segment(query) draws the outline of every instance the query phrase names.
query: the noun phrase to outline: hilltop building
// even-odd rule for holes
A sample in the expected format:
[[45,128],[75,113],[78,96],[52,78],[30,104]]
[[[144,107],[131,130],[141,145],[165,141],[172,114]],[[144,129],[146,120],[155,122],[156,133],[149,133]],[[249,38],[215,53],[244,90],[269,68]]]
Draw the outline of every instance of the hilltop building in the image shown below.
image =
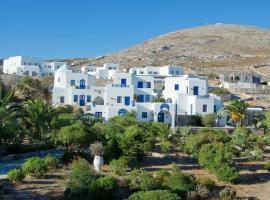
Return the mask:
[[4,60],[3,63],[3,73],[6,74],[14,74],[20,76],[44,77],[47,76],[54,76],[54,72],[61,66],[66,64],[66,62],[46,62],[39,58],[30,57],[26,56],[14,56]]

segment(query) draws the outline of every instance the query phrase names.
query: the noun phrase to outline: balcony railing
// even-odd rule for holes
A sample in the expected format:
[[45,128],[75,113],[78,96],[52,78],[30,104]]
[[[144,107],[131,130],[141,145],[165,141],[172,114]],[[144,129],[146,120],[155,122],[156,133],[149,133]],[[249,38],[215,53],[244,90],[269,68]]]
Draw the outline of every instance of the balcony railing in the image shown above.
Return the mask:
[[129,88],[130,86],[129,85],[119,84],[112,84],[112,87],[118,87],[125,88]]

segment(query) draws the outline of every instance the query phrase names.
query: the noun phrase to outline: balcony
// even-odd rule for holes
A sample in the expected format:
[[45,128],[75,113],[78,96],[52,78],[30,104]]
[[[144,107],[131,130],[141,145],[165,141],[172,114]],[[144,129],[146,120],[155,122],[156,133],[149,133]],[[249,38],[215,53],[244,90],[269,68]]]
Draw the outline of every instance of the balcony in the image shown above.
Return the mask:
[[76,88],[74,89],[90,89],[90,86],[84,86],[84,87],[72,85]]
[[129,85],[119,84],[112,84],[112,87],[118,87],[125,88],[129,88],[130,86]]

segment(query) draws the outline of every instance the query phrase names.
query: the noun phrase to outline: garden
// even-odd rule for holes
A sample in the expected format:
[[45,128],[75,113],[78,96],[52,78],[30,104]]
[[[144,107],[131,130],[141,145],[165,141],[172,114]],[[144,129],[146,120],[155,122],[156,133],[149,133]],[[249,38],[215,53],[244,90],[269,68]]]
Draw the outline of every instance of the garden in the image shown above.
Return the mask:
[[135,113],[131,112],[121,117],[113,117],[107,122],[102,119],[83,115],[83,111],[79,108],[69,106],[61,107],[53,107],[43,99],[48,99],[42,89],[47,85],[42,82],[33,83],[32,79],[26,78],[20,81],[15,89],[1,87],[0,116],[1,127],[0,132],[1,156],[52,149],[60,149],[64,154],[59,158],[49,154],[44,157],[34,156],[25,159],[22,165],[9,171],[5,180],[1,180],[0,190],[2,199],[108,199],[151,200],[167,199],[171,200],[186,199],[219,199],[224,200],[243,199],[250,197],[261,199],[267,199],[270,195],[270,155],[269,151],[270,143],[270,114],[266,112],[260,120],[260,126],[256,127],[257,132],[243,126],[247,106],[241,102],[233,102],[224,108],[224,112],[230,115],[236,123],[232,131],[220,128],[212,128],[215,117],[211,115],[202,117],[203,128],[182,127],[176,130],[171,130],[167,125],[159,123],[142,123],[136,121]]

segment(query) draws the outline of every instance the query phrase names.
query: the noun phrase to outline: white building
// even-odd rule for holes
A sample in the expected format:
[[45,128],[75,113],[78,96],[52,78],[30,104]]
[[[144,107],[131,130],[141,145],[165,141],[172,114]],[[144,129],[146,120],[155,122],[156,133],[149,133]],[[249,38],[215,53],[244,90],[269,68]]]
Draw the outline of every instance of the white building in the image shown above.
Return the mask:
[[233,89],[241,88],[242,89],[250,89],[255,88],[259,86],[261,82],[262,76],[249,73],[236,72],[232,71],[234,72],[229,72],[226,74],[221,74],[220,77],[219,82],[220,80],[220,87],[223,87],[228,89],[232,88]]
[[173,103],[177,105],[177,115],[204,115],[215,112],[219,111],[223,107],[223,103],[218,96],[210,96],[208,93],[208,81],[206,77],[199,77],[191,75],[186,75],[179,77],[169,77],[165,79],[165,88],[163,92],[164,98]]
[[118,64],[110,63],[105,63],[102,67],[88,66],[83,66],[81,69],[82,72],[86,72],[94,76],[98,79],[112,79],[114,74],[120,72],[119,66]]
[[95,83],[96,77],[90,74],[88,69],[84,68],[83,72],[76,72],[71,70],[66,66],[61,66],[55,73],[55,80],[53,92],[53,105],[64,104],[78,106],[82,107],[86,112],[98,117],[103,117],[107,120],[115,116],[120,116],[133,110],[136,111],[138,121],[145,122],[161,122],[169,124],[173,127],[177,126],[178,116],[184,116],[203,115],[216,112],[222,108],[223,104],[218,97],[208,95],[208,82],[207,78],[188,75],[165,77],[165,87],[163,94],[167,102],[163,103],[159,102],[154,102],[155,93],[154,92],[154,76],[146,75],[136,75],[129,73],[116,73],[112,74],[112,78],[113,82],[103,86],[97,86]]
[[61,66],[66,64],[66,62],[46,62],[42,60],[39,58],[30,57],[26,56],[14,56],[4,60],[3,63],[3,73],[8,74],[14,74],[20,76],[33,76],[33,77],[37,76],[41,77],[46,76],[53,76],[55,71],[56,70]]
[[160,67],[152,66],[140,67],[142,68],[133,67],[129,69],[129,73],[134,75],[141,76],[150,76],[154,77],[155,82],[163,82],[165,77],[179,76],[183,75],[183,69],[181,66],[167,65],[169,66],[164,66]]

